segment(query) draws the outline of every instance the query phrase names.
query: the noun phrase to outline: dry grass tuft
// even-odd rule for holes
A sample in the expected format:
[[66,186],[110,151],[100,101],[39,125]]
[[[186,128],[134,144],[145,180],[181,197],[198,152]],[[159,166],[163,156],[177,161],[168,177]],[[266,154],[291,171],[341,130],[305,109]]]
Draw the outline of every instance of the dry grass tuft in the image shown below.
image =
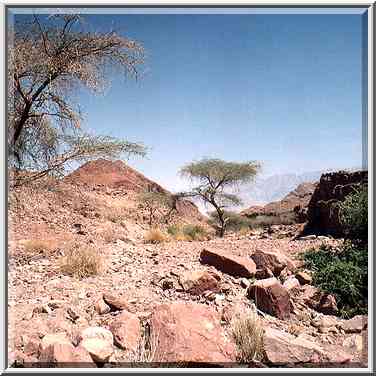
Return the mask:
[[103,268],[103,260],[101,256],[96,249],[88,246],[83,247],[79,245],[75,245],[67,251],[65,256],[60,259],[60,269],[62,273],[78,277],[79,279],[99,274]]
[[263,329],[260,320],[255,310],[247,309],[241,312],[239,311],[235,313],[231,321],[231,330],[237,346],[239,362],[248,363],[255,360],[261,360],[263,355]]
[[31,239],[30,239],[25,241],[21,242],[26,252],[33,255],[41,254],[45,255],[49,255],[53,253],[57,248],[57,242],[54,240]]
[[162,232],[161,230],[157,229],[151,229],[144,235],[145,242],[150,243],[154,243],[152,244],[168,241],[168,239],[167,235]]

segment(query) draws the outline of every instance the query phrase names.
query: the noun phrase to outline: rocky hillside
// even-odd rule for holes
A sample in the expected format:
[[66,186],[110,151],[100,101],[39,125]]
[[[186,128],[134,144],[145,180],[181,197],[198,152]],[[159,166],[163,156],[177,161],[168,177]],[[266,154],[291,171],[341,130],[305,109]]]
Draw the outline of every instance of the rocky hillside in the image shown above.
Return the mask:
[[300,213],[304,220],[303,214],[306,209],[317,184],[318,183],[312,183],[306,182],[301,184],[295,189],[289,193],[280,201],[272,202],[264,206],[253,206],[247,209],[242,211],[241,214],[250,217],[260,215],[279,216],[284,215],[295,212]]
[[89,161],[67,176],[64,181],[78,185],[95,186],[104,186],[110,188],[117,188],[125,190],[129,190],[135,192],[149,191],[162,192],[167,192],[166,190],[137,171],[133,169],[120,160],[114,161],[99,159],[94,161]]
[[308,222],[303,233],[310,234],[308,233],[322,234],[336,236],[343,236],[343,232],[339,220],[337,203],[343,201],[348,194],[352,192],[354,188],[359,186],[368,182],[368,171],[358,171],[352,172],[341,171],[332,173],[323,174],[315,190],[309,203],[307,212]]

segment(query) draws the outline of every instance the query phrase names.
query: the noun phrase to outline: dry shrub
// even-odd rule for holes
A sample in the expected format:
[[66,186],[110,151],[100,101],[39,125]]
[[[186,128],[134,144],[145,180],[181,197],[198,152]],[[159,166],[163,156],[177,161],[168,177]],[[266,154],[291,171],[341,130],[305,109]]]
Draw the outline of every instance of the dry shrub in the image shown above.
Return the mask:
[[202,241],[208,239],[208,234],[204,227],[197,225],[188,224],[181,226],[177,225],[173,225],[169,226],[167,231],[174,240],[181,241],[195,241],[193,240]]
[[42,254],[45,255],[49,255],[53,253],[57,248],[57,242],[54,240],[32,239],[31,239],[21,242],[26,252],[32,255]]
[[231,330],[237,346],[238,357],[240,362],[248,363],[255,360],[261,360],[263,353],[263,329],[259,318],[255,310],[247,309],[242,311],[238,310],[234,315],[231,321]]
[[65,256],[60,259],[60,269],[62,273],[78,277],[79,278],[84,278],[95,275],[99,274],[102,270],[103,266],[103,260],[100,254],[95,248],[87,246],[81,246],[76,244],[66,252]]
[[151,229],[144,235],[145,242],[150,243],[159,243],[164,242],[168,240],[168,238],[161,230],[157,229]]

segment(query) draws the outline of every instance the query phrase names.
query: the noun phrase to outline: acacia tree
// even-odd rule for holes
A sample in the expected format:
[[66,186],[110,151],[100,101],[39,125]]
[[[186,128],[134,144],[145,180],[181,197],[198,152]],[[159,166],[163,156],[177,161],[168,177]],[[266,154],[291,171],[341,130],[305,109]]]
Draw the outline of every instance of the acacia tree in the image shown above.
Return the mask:
[[199,161],[193,162],[186,165],[180,170],[180,174],[184,177],[190,178],[192,182],[196,182],[199,184],[189,192],[182,193],[182,196],[188,197],[197,197],[205,203],[211,204],[217,212],[219,224],[219,235],[223,238],[227,220],[224,209],[229,206],[236,206],[241,204],[240,198],[236,195],[232,193],[226,192],[226,190],[232,189],[242,184],[252,181],[260,168],[260,164],[256,161],[242,162],[244,163],[234,162],[229,162],[218,159],[203,158]]
[[121,140],[112,137],[94,136],[86,133],[81,129],[82,114],[73,94],[84,87],[96,93],[103,92],[109,82],[109,76],[117,70],[127,75],[137,76],[139,67],[144,61],[144,50],[140,44],[112,31],[108,33],[85,31],[81,16],[74,14],[65,14],[46,17],[42,19],[34,15],[27,21],[16,22],[10,31],[8,53],[8,135],[9,163],[11,167],[35,170],[34,178],[53,172],[62,172],[67,161],[82,161],[99,157],[117,158],[125,154],[145,154],[145,149],[142,145]]

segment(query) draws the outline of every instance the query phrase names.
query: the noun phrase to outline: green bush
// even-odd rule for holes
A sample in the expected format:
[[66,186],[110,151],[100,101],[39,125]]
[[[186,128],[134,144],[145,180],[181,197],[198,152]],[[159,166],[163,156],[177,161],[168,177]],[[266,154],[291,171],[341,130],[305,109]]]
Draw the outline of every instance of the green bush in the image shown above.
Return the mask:
[[204,227],[203,227],[199,225],[193,225],[189,224],[182,227],[182,233],[187,237],[193,240],[202,240],[207,237],[207,233]]
[[203,227],[199,225],[188,224],[182,226],[176,225],[172,225],[168,227],[167,231],[169,235],[178,240],[205,240],[208,236],[208,234],[204,227]]
[[[250,220],[246,217],[234,212],[229,211],[225,211],[224,216],[226,219],[226,228],[227,230],[236,232],[245,229],[250,229]],[[219,224],[217,211],[210,213],[210,217],[209,224],[216,226]]]
[[368,233],[368,192],[366,186],[363,186],[357,189],[354,189],[354,193],[347,195],[344,201],[338,204],[339,208],[339,218],[344,230],[345,235],[348,239],[355,240],[365,243],[367,241]]
[[306,267],[314,272],[313,277],[313,284],[326,293],[332,294],[336,297],[337,303],[341,316],[347,318],[357,314],[363,314],[367,312],[368,271],[368,256],[367,247],[359,248],[350,242],[346,242],[343,248],[336,249],[325,245],[321,246],[319,250],[312,249],[303,254],[303,259]]

